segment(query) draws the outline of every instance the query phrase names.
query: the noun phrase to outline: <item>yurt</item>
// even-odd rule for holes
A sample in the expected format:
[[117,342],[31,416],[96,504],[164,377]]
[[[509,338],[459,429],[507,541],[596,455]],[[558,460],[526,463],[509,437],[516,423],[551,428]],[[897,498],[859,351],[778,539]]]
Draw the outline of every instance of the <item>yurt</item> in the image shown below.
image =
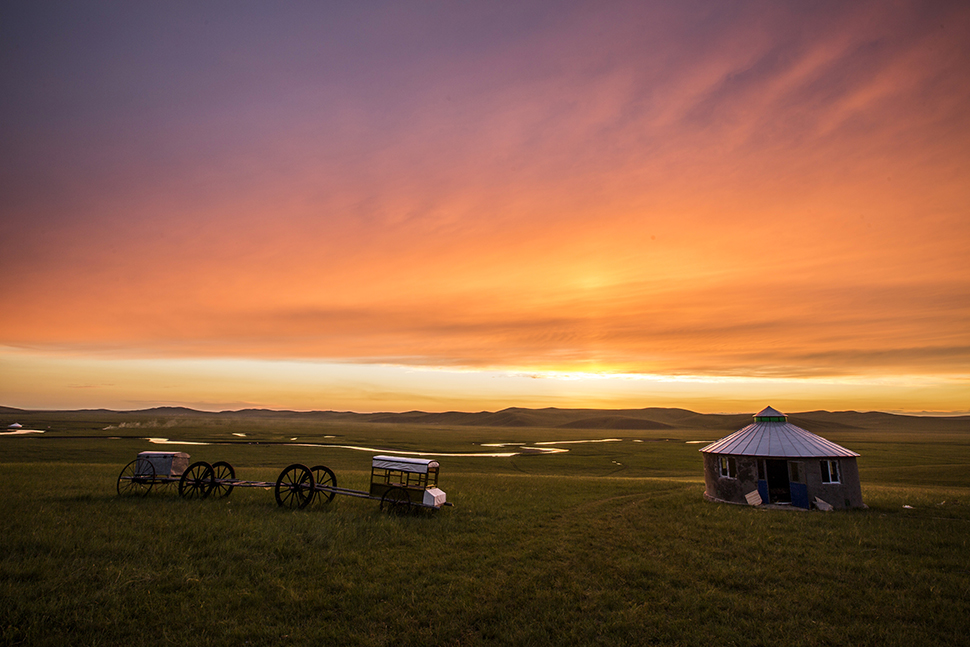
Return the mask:
[[703,448],[706,490],[704,496],[712,501],[754,505],[786,505],[807,509],[814,507],[821,509],[864,507],[856,459],[858,454],[788,422],[786,415],[769,406],[754,416],[754,422],[732,434]]

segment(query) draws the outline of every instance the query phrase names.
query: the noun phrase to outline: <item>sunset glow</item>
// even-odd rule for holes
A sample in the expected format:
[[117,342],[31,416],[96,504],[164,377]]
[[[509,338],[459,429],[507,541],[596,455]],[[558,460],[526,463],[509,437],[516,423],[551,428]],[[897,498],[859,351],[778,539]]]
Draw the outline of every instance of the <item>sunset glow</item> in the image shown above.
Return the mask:
[[970,406],[970,10],[966,3],[601,3],[141,4],[98,2],[49,7],[32,3],[2,10],[0,229],[5,251],[0,282],[0,405],[34,408],[189,406],[205,409],[476,410],[521,406],[598,407],[680,406],[698,411],[852,409],[967,412]]

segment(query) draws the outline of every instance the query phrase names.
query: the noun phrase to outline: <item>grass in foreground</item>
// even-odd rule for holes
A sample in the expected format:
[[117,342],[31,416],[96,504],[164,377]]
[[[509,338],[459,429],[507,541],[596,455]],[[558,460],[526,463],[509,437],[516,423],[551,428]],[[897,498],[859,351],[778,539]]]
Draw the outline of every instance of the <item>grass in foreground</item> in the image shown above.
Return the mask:
[[[442,485],[457,506],[437,514],[400,518],[380,515],[375,502],[337,497],[331,505],[292,513],[276,508],[271,491],[237,490],[227,500],[181,501],[171,492],[124,500],[113,493],[117,473],[139,448],[126,441],[4,441],[0,477],[5,532],[0,537],[0,634],[6,644],[55,645],[313,644],[356,645],[774,645],[862,645],[963,644],[970,625],[970,482],[936,483],[877,478],[892,464],[966,460],[966,446],[958,443],[944,451],[930,443],[922,456],[870,437],[876,459],[863,483],[869,510],[840,513],[771,512],[703,502],[697,446],[668,442],[576,445],[569,454],[508,459],[442,459]],[[250,477],[272,480],[292,457],[292,447],[188,447],[195,460],[228,458]],[[364,487],[368,454],[329,452],[343,486]],[[456,431],[452,447],[469,441]]]

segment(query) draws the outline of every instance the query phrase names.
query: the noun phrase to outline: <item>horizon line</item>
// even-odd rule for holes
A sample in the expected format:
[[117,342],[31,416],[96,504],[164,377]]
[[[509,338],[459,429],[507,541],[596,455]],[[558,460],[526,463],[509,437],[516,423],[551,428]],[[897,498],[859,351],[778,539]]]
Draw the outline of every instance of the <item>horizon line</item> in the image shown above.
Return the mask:
[[[742,411],[733,411],[699,412],[684,407],[668,406],[657,406],[614,408],[580,407],[533,407],[511,406],[500,409],[471,411],[453,409],[453,410],[430,411],[415,409],[400,411],[384,410],[364,411],[325,409],[276,409],[268,407],[246,407],[238,409],[199,409],[182,405],[158,405],[137,409],[115,409],[104,407],[64,408],[28,408],[0,405],[0,410],[9,410],[27,413],[74,413],[98,411],[123,414],[145,413],[165,409],[182,410],[193,413],[217,415],[250,412],[260,412],[284,414],[344,414],[366,416],[374,415],[439,414],[465,414],[469,415],[494,414],[512,410],[535,411],[591,411],[606,412],[639,411],[650,409],[679,410],[702,416],[715,415],[754,415],[754,412]],[[876,413],[890,415],[914,417],[949,418],[970,417],[970,411],[911,411],[903,410],[812,409],[788,413],[784,412],[786,416],[816,413],[850,413],[865,414]]]

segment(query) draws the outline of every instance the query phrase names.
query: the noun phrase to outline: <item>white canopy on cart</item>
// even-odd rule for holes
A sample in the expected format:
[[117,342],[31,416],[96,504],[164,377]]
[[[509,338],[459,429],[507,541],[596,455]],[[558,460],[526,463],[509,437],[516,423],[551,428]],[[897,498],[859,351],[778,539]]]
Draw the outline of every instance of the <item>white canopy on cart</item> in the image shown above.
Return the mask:
[[372,458],[372,468],[389,469],[413,473],[428,473],[429,469],[439,467],[437,461],[427,459],[409,458],[379,455]]

